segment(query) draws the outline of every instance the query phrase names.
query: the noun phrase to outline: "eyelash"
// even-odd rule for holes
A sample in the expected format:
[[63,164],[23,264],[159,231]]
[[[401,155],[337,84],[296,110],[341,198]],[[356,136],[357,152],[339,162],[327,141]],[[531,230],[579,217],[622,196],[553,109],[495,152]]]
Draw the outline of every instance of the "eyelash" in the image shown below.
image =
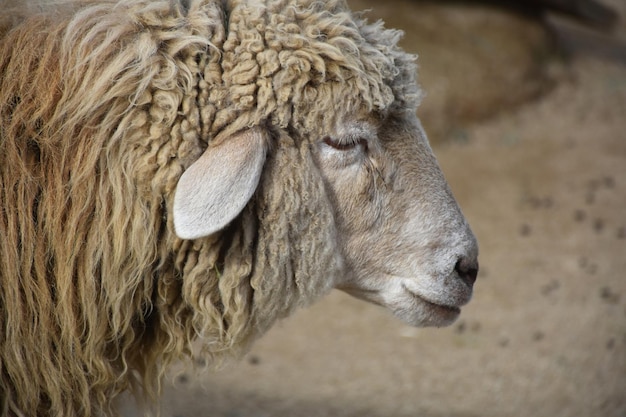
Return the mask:
[[342,151],[346,151],[351,150],[358,146],[362,146],[363,150],[367,152],[368,144],[367,140],[362,138],[357,140],[346,143],[341,143],[334,140],[331,137],[327,136],[323,138],[323,142],[327,145],[335,149]]

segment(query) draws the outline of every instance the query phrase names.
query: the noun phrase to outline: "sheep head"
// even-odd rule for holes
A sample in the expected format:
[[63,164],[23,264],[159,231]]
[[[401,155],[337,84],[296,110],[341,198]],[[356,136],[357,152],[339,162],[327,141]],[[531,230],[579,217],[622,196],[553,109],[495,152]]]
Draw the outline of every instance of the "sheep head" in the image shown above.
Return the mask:
[[[386,307],[410,325],[447,325],[455,320],[462,306],[470,300],[478,268],[476,241],[449,189],[415,113],[420,96],[415,77],[414,59],[395,46],[400,33],[382,29],[380,24],[371,25],[349,13],[342,2],[332,2],[333,14],[325,13],[322,1],[296,7],[277,2],[261,7],[237,1],[230,13],[229,34],[223,46],[222,79],[226,88],[220,98],[236,104],[236,111],[217,112],[213,128],[218,132],[203,155],[187,169],[177,185],[173,214],[178,236],[189,240],[219,232],[248,206],[263,205],[269,194],[310,192],[318,201],[313,209],[302,195],[297,205],[273,206],[294,223],[314,213],[325,220],[316,222],[320,231],[305,238],[287,233],[273,243],[284,249],[291,244],[284,239],[322,240],[327,251],[305,275],[306,279],[330,281],[329,285]],[[302,245],[291,256],[314,258],[315,246]],[[307,176],[300,181],[286,179],[293,175]],[[276,166],[288,167],[276,175]],[[267,207],[256,215],[268,214]]]
[[263,0],[127,0],[54,4],[10,21],[16,25],[0,39],[0,200],[8,202],[0,212],[0,326],[7,337],[0,340],[0,403],[10,415],[102,415],[110,411],[109,400],[130,386],[143,385],[146,394],[157,394],[164,367],[177,357],[194,353],[196,338],[210,356],[237,355],[276,320],[334,287],[387,307],[412,325],[445,325],[454,320],[471,295],[477,268],[477,244],[448,188],[414,112],[421,94],[416,84],[414,59],[397,48],[398,34],[350,13],[343,1]]

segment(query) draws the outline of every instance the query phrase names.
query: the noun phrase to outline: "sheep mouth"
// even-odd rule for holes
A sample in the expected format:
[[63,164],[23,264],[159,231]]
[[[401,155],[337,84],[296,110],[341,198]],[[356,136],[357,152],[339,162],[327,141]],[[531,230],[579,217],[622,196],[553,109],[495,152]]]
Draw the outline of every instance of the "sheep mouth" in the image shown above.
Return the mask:
[[441,304],[430,300],[412,291],[404,285],[402,287],[408,295],[421,304],[425,305],[431,309],[441,313],[445,315],[459,315],[461,312],[461,308],[458,306]]
[[460,315],[461,309],[460,307],[466,303],[460,302],[455,305],[445,304],[429,299],[411,289],[404,284],[396,286],[393,292],[386,291],[379,289],[369,289],[344,287],[339,289],[355,297],[391,310],[393,314],[408,325],[418,327],[442,327],[452,324]]

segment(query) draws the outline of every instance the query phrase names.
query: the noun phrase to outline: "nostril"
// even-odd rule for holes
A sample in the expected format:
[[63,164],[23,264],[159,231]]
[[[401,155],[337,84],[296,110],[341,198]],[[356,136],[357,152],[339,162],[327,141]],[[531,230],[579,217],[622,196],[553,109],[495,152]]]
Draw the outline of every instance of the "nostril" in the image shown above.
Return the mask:
[[466,258],[462,258],[458,260],[455,266],[455,270],[458,274],[461,280],[470,286],[471,286],[476,282],[479,267],[477,262],[473,260]]

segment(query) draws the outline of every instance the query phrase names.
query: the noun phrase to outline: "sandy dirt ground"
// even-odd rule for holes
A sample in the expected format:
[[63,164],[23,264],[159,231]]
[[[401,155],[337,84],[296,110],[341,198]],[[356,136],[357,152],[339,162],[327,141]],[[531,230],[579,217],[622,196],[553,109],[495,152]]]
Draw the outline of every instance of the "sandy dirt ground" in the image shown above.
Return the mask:
[[[337,292],[276,325],[242,361],[217,372],[184,370],[171,375],[161,404],[163,417],[375,417],[581,416],[626,417],[626,60],[601,58],[583,51],[568,61],[555,86],[541,97],[491,118],[465,126],[461,135],[435,143],[434,149],[454,192],[479,241],[481,270],[473,299],[453,326],[441,329],[418,329],[405,326],[384,310]],[[625,11],[619,0],[612,3]]]

